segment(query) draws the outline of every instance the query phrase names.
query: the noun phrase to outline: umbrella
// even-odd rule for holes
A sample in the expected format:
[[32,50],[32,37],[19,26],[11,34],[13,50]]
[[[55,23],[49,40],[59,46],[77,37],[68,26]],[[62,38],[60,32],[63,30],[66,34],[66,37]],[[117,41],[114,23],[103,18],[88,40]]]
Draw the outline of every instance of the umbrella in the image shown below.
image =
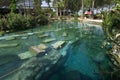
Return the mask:
[[89,15],[93,13],[90,11],[87,11],[84,13]]

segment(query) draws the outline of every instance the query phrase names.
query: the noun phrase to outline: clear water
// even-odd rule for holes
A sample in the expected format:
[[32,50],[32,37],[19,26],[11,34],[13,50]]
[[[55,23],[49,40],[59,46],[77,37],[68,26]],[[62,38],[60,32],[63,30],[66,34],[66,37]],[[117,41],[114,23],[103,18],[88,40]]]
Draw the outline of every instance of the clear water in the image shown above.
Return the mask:
[[[102,48],[101,48],[103,40],[104,40],[104,35],[102,30],[100,26],[90,26],[86,24],[83,24],[79,22],[64,22],[61,21],[57,22],[51,23],[48,25],[39,27],[39,28],[30,29],[30,30],[23,31],[7,34],[4,36],[18,35],[25,34],[33,32],[40,32],[38,33],[30,36],[26,36],[29,38],[24,40],[20,38],[22,37],[18,37],[14,40],[8,41],[4,40],[4,39],[0,41],[0,44],[3,44],[8,43],[6,44],[13,43],[19,43],[19,46],[11,48],[0,48],[0,64],[1,62],[0,69],[0,76],[13,69],[19,67],[22,63],[22,61],[18,59],[17,54],[24,52],[28,50],[30,46],[37,45],[41,43],[46,39],[49,38],[56,38],[54,39],[59,40],[72,41],[77,39],[77,41],[73,44],[70,47],[67,51],[67,52],[69,55],[68,59],[67,60],[63,66],[57,71],[48,79],[51,80],[99,80],[106,79],[106,76],[105,71],[107,71],[109,67],[109,62],[105,54],[107,52]],[[41,34],[47,34],[50,36],[48,37],[42,38],[38,38],[39,35],[43,35]],[[53,43],[46,43],[46,45],[50,45],[55,42],[51,42]],[[16,62],[18,65],[15,66]],[[11,56],[15,56],[14,58]],[[66,34],[66,36],[63,35]]]

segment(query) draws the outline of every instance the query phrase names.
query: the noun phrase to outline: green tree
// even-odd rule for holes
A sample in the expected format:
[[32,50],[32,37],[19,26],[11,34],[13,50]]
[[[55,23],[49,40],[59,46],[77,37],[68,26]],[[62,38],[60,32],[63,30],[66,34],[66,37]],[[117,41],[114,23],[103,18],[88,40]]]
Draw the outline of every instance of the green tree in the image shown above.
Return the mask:
[[53,0],[53,4],[52,4],[54,8],[56,11],[57,17],[58,15],[58,2],[61,0]]
[[16,4],[17,0],[10,0],[10,8],[12,14],[16,9]]
[[45,0],[45,1],[48,5],[48,6],[50,9],[51,10],[50,4],[51,0]]
[[34,9],[35,15],[39,15],[41,10],[41,8],[42,0],[34,0]]
[[60,18],[62,16],[62,12],[64,8],[64,0],[60,1],[57,3],[58,10],[60,14]]
[[81,4],[81,0],[65,0],[65,2],[66,8],[70,10],[74,13],[79,11],[81,7],[82,3]]

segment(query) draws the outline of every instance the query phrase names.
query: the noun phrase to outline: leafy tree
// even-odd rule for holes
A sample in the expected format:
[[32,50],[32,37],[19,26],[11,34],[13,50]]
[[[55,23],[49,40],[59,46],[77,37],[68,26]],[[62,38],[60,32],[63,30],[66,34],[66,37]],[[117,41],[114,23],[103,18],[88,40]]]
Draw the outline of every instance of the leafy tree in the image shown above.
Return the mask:
[[11,13],[13,13],[14,12],[16,8],[16,4],[17,0],[10,0],[10,5]]
[[35,15],[39,15],[41,10],[41,8],[42,0],[34,0],[34,7]]
[[62,15],[62,11],[64,8],[64,0],[60,1],[57,3],[58,10],[60,14],[61,17]]
[[50,4],[51,0],[45,0],[48,5],[48,6],[51,10]]
[[71,10],[73,12],[78,12],[80,10],[81,6],[82,5],[81,0],[65,0],[65,4],[67,9]]

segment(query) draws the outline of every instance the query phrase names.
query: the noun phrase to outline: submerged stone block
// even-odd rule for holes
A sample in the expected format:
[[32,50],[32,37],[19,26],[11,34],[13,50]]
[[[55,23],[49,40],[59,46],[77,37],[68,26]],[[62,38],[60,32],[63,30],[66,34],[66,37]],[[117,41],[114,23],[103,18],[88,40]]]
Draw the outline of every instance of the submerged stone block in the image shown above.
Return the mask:
[[40,44],[36,47],[38,47],[38,49],[42,50],[46,50],[48,47],[44,44]]
[[47,43],[57,40],[55,39],[49,38],[51,39],[47,39],[42,42]]
[[21,39],[28,39],[28,37],[21,37]]
[[6,37],[5,40],[14,40],[16,38],[12,36],[9,37]]
[[18,54],[18,57],[21,59],[27,59],[32,57],[36,55],[33,54],[29,51],[26,52]]
[[10,44],[0,44],[0,48],[11,47],[15,47],[19,45],[18,43],[12,43]]
[[41,38],[48,37],[50,35],[46,34],[44,34],[37,37]]
[[61,47],[62,47],[62,45],[66,42],[64,41],[57,41],[56,43],[52,44],[53,48],[57,49]]
[[34,33],[27,33],[29,36],[34,35]]
[[42,52],[45,52],[45,50],[41,50],[36,46],[31,46],[29,49],[30,52],[36,54],[36,55]]
[[67,37],[68,34],[65,32],[61,35],[64,37]]

